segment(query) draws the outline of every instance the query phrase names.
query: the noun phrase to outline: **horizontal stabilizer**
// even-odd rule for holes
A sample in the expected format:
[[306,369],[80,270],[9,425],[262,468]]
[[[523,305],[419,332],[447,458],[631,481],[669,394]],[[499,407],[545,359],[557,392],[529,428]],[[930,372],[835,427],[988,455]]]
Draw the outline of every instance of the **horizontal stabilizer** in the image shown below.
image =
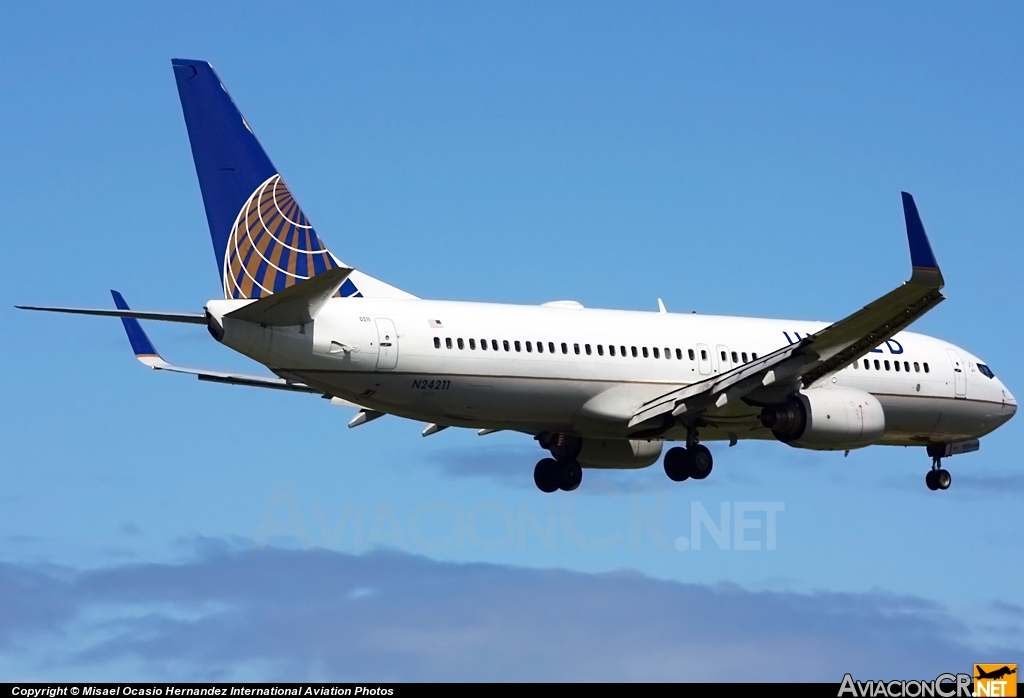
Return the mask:
[[[302,383],[282,379],[221,372],[181,367],[170,364],[162,358],[136,318],[126,314],[120,316],[133,351],[141,363],[153,369],[195,375],[199,380],[237,385],[319,394],[323,393]],[[122,313],[129,311],[128,305],[121,294],[115,290],[111,291],[115,304]]]
[[67,308],[63,307],[46,307],[24,306],[14,306],[19,309],[72,314],[142,319],[206,325],[207,321],[204,314],[143,311],[99,309]]
[[239,309],[227,314],[227,318],[243,320],[269,326],[289,326],[305,324],[311,321],[323,306],[338,290],[353,271],[350,267],[340,267],[329,270],[270,295],[259,299]]

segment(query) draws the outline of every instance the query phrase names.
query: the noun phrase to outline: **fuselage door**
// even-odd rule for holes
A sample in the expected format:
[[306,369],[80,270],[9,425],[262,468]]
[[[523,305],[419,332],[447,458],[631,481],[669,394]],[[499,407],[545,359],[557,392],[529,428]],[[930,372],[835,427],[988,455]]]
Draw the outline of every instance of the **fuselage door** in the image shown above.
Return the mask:
[[397,364],[398,354],[398,336],[393,321],[385,318],[377,318],[376,323],[378,338],[378,349],[377,370],[394,370]]
[[963,363],[959,355],[955,350],[947,349],[947,355],[948,353],[953,369],[955,397],[960,398],[966,398],[966,376]]
[[710,349],[704,344],[698,344],[696,348],[697,352],[698,368],[701,375],[709,375],[712,370]]

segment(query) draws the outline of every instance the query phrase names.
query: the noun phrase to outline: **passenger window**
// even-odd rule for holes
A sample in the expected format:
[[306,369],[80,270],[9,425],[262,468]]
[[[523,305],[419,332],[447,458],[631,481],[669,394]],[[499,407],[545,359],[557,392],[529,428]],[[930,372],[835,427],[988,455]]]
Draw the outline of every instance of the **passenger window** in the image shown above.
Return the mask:
[[580,353],[580,347],[578,343],[574,343],[573,348],[574,346],[574,353],[577,355],[581,354]]
[[567,344],[563,342],[562,344],[561,342],[561,349],[563,354],[567,354],[568,353],[568,349]]
[[904,362],[904,371],[906,372],[910,372],[910,367],[909,362],[905,361]]
[[476,348],[476,340],[470,337],[469,342],[469,346],[471,350],[475,350]]
[[516,352],[520,352],[521,350],[521,345],[520,341],[516,340],[515,342],[514,340],[514,347]]
[[743,363],[747,363],[748,361],[747,354],[746,352],[742,352],[741,357],[742,355],[742,361]]
[[879,360],[874,360],[874,366],[875,370],[881,370],[881,366]]
[[900,370],[900,363],[899,361],[895,361],[893,362],[895,371],[899,372]]
[[757,360],[758,357],[756,353],[752,353],[751,356],[752,356],[752,360]]
[[924,362],[923,365],[924,371],[925,373],[929,373],[930,372],[929,365],[927,362]]
[[725,351],[721,351],[720,354],[722,362],[728,361],[727,360],[727,355]]
[[525,344],[526,351],[529,353],[532,353],[532,344],[530,341],[526,341]]
[[631,354],[635,359],[638,355],[637,348],[633,345],[631,348]]
[[603,356],[604,355],[603,346],[601,345],[597,345],[597,352],[599,356]]
[[737,352],[733,351],[732,353],[731,351],[731,357],[733,364],[738,363],[738,356]]
[[446,338],[445,340],[446,348],[448,349],[452,349],[453,344],[451,338]]
[[620,345],[620,354],[622,357],[626,357],[627,355],[625,346]]
[[585,344],[585,351],[587,355],[591,355],[591,345],[587,344]]
[[550,353],[554,354],[556,352],[554,343],[553,342],[549,342],[548,344],[549,352]]
[[642,347],[642,354],[643,358],[648,358],[648,351],[647,347]]
[[608,349],[609,353],[609,355],[614,357],[616,355],[616,351],[614,345],[609,345]]
[[480,339],[480,346],[482,350],[487,350],[488,348],[488,340],[484,339]]
[[[678,348],[676,348],[675,353],[677,360],[682,360],[682,350]],[[692,350],[690,350],[690,357],[692,360]]]
[[544,351],[544,346],[543,342],[537,342],[536,346],[537,348],[537,352],[539,353],[543,353]]
[[890,362],[887,360],[884,361],[884,367],[886,371],[890,370]]
[[506,352],[510,351],[510,344],[508,340],[503,340],[503,347]]
[[693,361],[695,358],[695,353],[693,349],[688,349],[688,356],[689,360]]
[[920,366],[918,362],[914,362],[914,371],[916,372],[920,372]]
[[435,348],[440,348],[440,338],[438,337],[434,337],[434,344]]
[[702,349],[701,352],[701,360],[705,362],[708,358],[707,351]]
[[865,370],[871,369],[870,368],[870,364],[869,360],[865,359],[864,358],[863,363]]
[[659,351],[660,350],[656,347],[652,348],[653,356],[656,359],[660,358]]
[[664,351],[664,357],[667,359],[671,359],[671,351],[669,348],[665,348]]

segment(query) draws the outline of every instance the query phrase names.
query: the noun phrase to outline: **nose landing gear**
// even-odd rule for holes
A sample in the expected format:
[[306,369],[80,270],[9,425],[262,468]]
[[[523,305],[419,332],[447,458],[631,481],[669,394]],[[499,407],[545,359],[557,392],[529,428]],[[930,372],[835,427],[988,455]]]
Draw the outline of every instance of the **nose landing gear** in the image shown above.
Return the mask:
[[948,489],[951,483],[951,475],[947,470],[940,468],[936,468],[929,471],[926,475],[926,484],[929,489],[933,491],[938,490],[944,490]]
[[949,472],[941,467],[941,460],[946,451],[945,445],[930,445],[927,450],[932,459],[932,466],[925,478],[928,489],[933,491],[940,490],[945,490],[949,488],[951,484],[951,476]]

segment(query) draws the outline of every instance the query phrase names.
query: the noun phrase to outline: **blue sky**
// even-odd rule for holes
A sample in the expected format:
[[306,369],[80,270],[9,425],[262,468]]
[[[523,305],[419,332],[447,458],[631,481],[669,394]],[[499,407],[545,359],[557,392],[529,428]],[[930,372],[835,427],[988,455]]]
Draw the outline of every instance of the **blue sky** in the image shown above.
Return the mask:
[[[8,369],[0,409],[0,677],[375,679],[839,679],[844,671],[911,678],[1021,656],[1024,620],[1019,513],[1024,484],[1018,452],[1023,423],[1016,419],[983,441],[981,452],[951,459],[952,490],[931,494],[923,485],[928,458],[917,450],[872,448],[849,455],[803,452],[775,443],[715,446],[716,472],[705,482],[670,483],[658,466],[634,473],[589,473],[577,493],[545,497],[530,481],[540,450],[526,436],[447,431],[424,440],[419,424],[388,418],[348,431],[349,413],[316,398],[213,385],[147,371],[133,360],[117,321],[26,314],[15,303],[106,305],[115,287],[136,307],[193,311],[218,294],[218,277],[169,61],[180,56],[210,60],[327,244],[344,261],[422,297],[536,303],[570,297],[590,306],[654,310],[659,296],[671,310],[828,320],[842,317],[905,279],[909,264],[898,192],[914,193],[947,281],[948,300],[914,326],[980,354],[1017,395],[1023,392],[1020,274],[1022,252],[1021,9],[1014,5],[780,5],[395,3],[276,5],[179,3],[90,6],[37,3],[8,7],[0,30],[0,154],[8,179],[0,194],[9,249],[0,278],[1,357]],[[189,326],[146,326],[161,352],[178,363],[250,371],[259,369]],[[691,546],[693,516],[721,524],[724,504],[731,531],[719,546],[704,527],[701,549]],[[770,551],[767,508],[779,509]],[[550,661],[567,644],[575,662]]]

